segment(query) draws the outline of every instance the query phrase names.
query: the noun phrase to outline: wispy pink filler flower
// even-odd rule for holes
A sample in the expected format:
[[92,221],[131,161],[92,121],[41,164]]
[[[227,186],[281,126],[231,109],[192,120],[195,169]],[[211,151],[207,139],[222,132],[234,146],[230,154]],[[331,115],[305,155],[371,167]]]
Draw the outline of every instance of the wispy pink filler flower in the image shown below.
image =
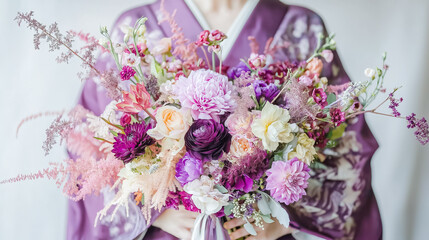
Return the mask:
[[209,70],[201,69],[193,72],[187,77],[180,76],[179,79],[173,87],[173,92],[181,103],[183,108],[191,110],[192,117],[195,119],[213,119],[219,122],[219,116],[232,111],[236,108],[236,104],[233,98],[234,90],[232,83],[228,81],[227,77]]
[[136,71],[132,68],[129,66],[125,66],[121,69],[123,70],[120,72],[121,79],[124,81],[128,80],[135,75]]
[[268,177],[266,189],[270,191],[270,195],[276,200],[283,203],[287,204],[287,205],[297,201],[302,198],[303,195],[306,195],[305,189],[308,185],[309,173],[310,169],[309,169],[308,165],[301,161],[297,158],[294,158],[286,162],[282,161],[274,161],[270,169],[266,172]]
[[133,114],[139,113],[139,112],[148,108],[150,108],[150,95],[146,90],[145,86],[143,84],[137,83],[137,85],[131,85],[130,88],[130,92],[123,91],[123,101],[117,104],[116,106],[118,109],[120,111]]

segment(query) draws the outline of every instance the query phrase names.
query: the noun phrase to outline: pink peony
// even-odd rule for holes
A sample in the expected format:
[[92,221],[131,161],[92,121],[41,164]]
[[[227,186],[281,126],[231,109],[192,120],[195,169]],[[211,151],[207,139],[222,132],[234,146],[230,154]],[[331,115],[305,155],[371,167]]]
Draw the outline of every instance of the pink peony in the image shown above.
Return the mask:
[[276,200],[284,203],[288,205],[299,200],[304,195],[306,195],[305,189],[308,184],[307,180],[310,178],[309,172],[310,170],[307,164],[306,164],[295,157],[295,158],[285,162],[283,161],[274,161],[270,169],[266,172],[267,176],[266,183],[267,181],[266,189],[270,191],[270,195]]
[[192,117],[196,120],[199,119],[213,119],[219,122],[219,116],[228,112],[232,112],[235,108],[236,104],[233,98],[233,86],[226,76],[217,73],[209,70],[202,69],[191,72],[188,77],[180,76],[175,85],[173,85],[173,92],[178,100],[181,102],[182,108],[191,110]]
[[116,106],[118,110],[126,113],[135,114],[145,109],[150,108],[150,95],[146,90],[145,86],[143,84],[137,83],[137,85],[131,85],[130,88],[130,92],[123,91],[123,101],[117,104]]

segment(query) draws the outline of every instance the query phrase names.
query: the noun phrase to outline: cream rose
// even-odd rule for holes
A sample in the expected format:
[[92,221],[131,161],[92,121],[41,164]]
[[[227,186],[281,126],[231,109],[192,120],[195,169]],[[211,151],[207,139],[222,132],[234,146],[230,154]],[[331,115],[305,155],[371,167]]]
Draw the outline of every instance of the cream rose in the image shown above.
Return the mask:
[[163,106],[158,109],[155,118],[157,122],[156,127],[147,131],[149,135],[157,140],[161,140],[165,139],[174,140],[178,142],[179,144],[178,148],[181,149],[184,145],[184,136],[189,128],[192,122],[191,116],[189,112],[178,108],[174,106]]
[[283,109],[268,102],[267,101],[263,109],[262,109],[260,118],[255,119],[251,125],[252,131],[254,135],[262,140],[263,145],[265,150],[273,151],[277,149],[279,143],[288,143],[292,141],[294,137],[293,132],[291,126],[288,122],[290,120],[290,116],[288,110]]
[[306,133],[301,133],[298,138],[298,142],[296,147],[294,151],[290,152],[288,155],[288,159],[292,159],[292,158],[296,157],[308,165],[310,165],[314,159],[314,157],[317,153],[314,147],[315,141],[314,139],[308,137]]

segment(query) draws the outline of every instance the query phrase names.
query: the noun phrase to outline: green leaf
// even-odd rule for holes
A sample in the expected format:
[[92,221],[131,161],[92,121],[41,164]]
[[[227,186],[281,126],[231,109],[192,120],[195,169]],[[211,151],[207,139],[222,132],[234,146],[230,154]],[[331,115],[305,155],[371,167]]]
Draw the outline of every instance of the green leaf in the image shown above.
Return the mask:
[[215,186],[216,189],[220,191],[220,192],[224,194],[227,193],[228,193],[228,191],[224,186],[217,184]]
[[340,138],[342,137],[347,126],[347,124],[346,123],[342,123],[341,125],[332,130],[332,136],[330,138],[331,140],[335,140]]
[[110,133],[114,135],[116,138],[118,135],[118,133],[110,129],[109,128]]
[[135,116],[131,114],[130,116],[131,118],[131,123],[138,123],[139,122],[135,117]]
[[333,93],[332,93],[328,95],[327,100],[328,104],[330,104],[336,101],[336,95]]
[[327,169],[327,166],[322,163],[318,161],[313,161],[310,166],[310,168],[315,169],[325,169],[323,170]]

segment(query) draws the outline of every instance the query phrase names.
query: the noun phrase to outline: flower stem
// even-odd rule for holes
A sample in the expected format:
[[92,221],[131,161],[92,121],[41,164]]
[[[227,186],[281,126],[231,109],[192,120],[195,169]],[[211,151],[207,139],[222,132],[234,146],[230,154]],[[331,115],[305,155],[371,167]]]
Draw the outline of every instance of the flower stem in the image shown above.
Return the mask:
[[149,116],[150,117],[156,122],[157,122],[155,116],[154,116],[150,113],[148,109],[144,109],[144,110]]

